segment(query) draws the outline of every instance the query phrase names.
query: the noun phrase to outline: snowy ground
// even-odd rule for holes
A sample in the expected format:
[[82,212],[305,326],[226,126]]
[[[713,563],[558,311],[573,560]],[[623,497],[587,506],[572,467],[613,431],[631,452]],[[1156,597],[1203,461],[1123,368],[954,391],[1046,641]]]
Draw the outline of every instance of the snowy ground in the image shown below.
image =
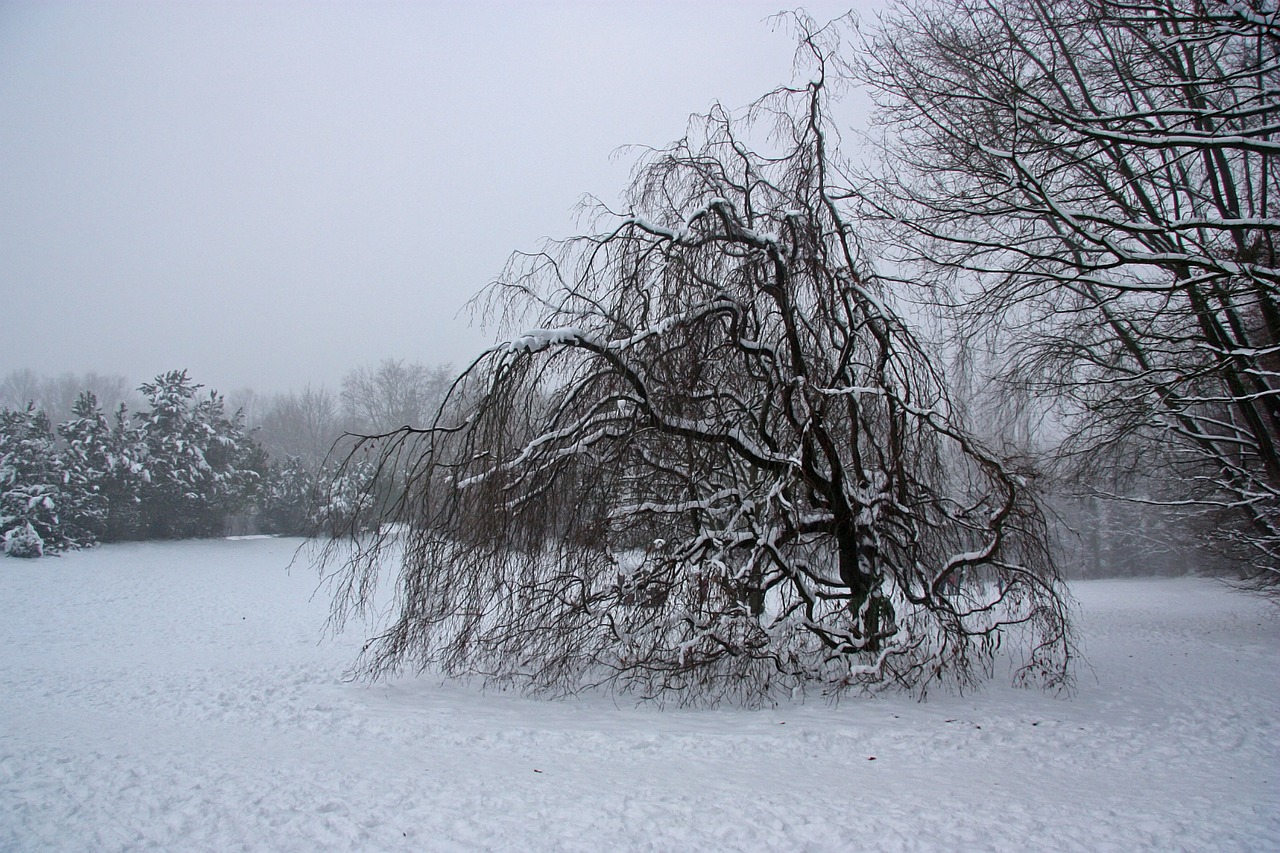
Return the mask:
[[0,850],[826,850],[1280,850],[1280,618],[1256,601],[1200,579],[1078,583],[1086,658],[1073,700],[1014,690],[999,681],[977,695],[853,700],[832,708],[819,700],[760,712],[660,710],[602,697],[547,703],[420,678],[370,686],[341,680],[362,638],[357,632],[318,643],[326,609],[309,570],[285,571],[296,541],[253,540],[115,546],[34,562],[0,559]]

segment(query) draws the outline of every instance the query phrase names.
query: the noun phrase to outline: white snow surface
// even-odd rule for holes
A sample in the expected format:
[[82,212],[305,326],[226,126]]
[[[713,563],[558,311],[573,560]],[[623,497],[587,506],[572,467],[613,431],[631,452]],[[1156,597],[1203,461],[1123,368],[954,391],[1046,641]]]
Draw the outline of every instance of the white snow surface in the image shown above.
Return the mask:
[[762,711],[657,709],[624,696],[543,701],[420,676],[371,685],[342,678],[365,636],[359,625],[335,638],[321,635],[328,603],[307,566],[286,570],[298,540],[244,540],[110,546],[37,561],[0,558],[0,851],[629,850],[879,850],[1280,851],[1280,620],[1267,604],[1204,579],[1097,581],[1074,584],[1085,656],[1073,699],[1014,689],[1004,671],[985,689],[963,696],[934,693],[923,703],[901,695],[788,704]]

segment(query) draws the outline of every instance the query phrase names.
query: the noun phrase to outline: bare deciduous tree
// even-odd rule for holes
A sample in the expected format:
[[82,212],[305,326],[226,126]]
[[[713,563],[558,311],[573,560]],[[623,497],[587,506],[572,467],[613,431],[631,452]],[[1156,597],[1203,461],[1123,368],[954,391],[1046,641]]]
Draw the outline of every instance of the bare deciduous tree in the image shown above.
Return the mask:
[[[1046,546],[1043,518],[1023,476],[973,442],[954,416],[943,379],[863,259],[834,181],[839,166],[827,117],[827,31],[808,30],[803,44],[818,73],[808,86],[774,92],[740,121],[719,108],[692,121],[688,137],[643,159],[624,215],[600,211],[604,230],[516,258],[485,303],[522,335],[482,355],[453,386],[433,426],[370,437],[351,459],[409,483],[402,497],[368,491],[384,523],[379,534],[332,540],[328,555],[339,620],[370,601],[382,560],[403,548],[393,618],[367,645],[361,665],[372,675],[410,665],[558,692],[593,684],[686,701],[754,701],[815,686],[832,693],[890,683],[923,692],[937,682],[966,685],[986,674],[1001,640],[1022,639],[1019,678],[1064,684],[1072,651],[1064,595]],[[767,131],[776,144],[764,154],[749,141]]]
[[279,460],[294,459],[300,460],[312,474],[319,472],[335,443],[343,433],[337,399],[328,389],[308,385],[302,392],[274,395],[255,424],[258,441],[272,458]]
[[1280,327],[1276,153],[1280,95],[1280,18],[1273,0],[962,0],[952,3],[899,2],[862,46],[854,75],[873,86],[888,133],[888,166],[863,193],[864,210],[888,222],[905,269],[953,284],[962,329],[991,331],[1006,367],[1003,379],[1057,402],[1069,435],[1063,454],[1094,466],[1169,466],[1163,475],[1180,485],[1166,491],[1161,503],[1207,514],[1233,542],[1248,549],[1255,579],[1264,585],[1280,586]]
[[452,369],[448,364],[430,368],[418,362],[407,363],[401,359],[384,359],[375,367],[359,367],[349,372],[342,380],[341,400],[350,428],[366,432],[381,432],[408,425],[425,423],[437,407],[452,378]]
[[59,423],[70,417],[80,394],[87,390],[93,393],[106,409],[113,409],[121,403],[136,404],[140,399],[128,380],[119,375],[100,375],[94,372],[78,375],[68,372],[55,377],[42,376],[29,369],[12,370],[0,383],[0,407],[22,412],[30,403],[45,413],[52,423]]

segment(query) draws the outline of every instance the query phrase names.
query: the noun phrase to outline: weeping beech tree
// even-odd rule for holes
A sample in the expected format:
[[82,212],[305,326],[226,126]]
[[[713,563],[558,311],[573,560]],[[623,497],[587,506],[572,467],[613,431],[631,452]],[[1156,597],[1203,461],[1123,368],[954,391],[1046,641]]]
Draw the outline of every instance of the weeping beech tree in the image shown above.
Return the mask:
[[[519,334],[483,354],[455,383],[432,426],[364,437],[350,459],[406,485],[392,494],[370,487],[383,526],[372,537],[338,523],[326,552],[339,621],[369,605],[383,558],[399,559],[399,581],[389,619],[367,644],[357,669],[374,676],[409,665],[555,693],[600,685],[663,700],[755,703],[816,686],[829,693],[891,683],[922,692],[937,682],[963,687],[988,674],[1004,637],[1016,637],[1016,678],[1065,685],[1071,648],[1064,593],[1045,543],[1045,524],[1025,475],[982,449],[959,425],[942,377],[859,254],[843,212],[828,116],[826,54],[808,37],[816,78],[804,88],[778,90],[738,120],[719,108],[691,121],[689,136],[641,161],[622,216],[601,211],[606,228],[515,259],[482,304]],[[747,140],[767,129],[771,152],[759,154]]]

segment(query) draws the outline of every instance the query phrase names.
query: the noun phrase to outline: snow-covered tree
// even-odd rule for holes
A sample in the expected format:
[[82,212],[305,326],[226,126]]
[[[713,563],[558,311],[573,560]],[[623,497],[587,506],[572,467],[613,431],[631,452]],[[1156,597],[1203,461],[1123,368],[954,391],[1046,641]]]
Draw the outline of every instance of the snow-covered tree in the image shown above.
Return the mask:
[[122,460],[114,453],[111,428],[93,393],[85,390],[73,406],[71,419],[58,425],[57,431],[66,444],[62,451],[65,499],[62,515],[70,536],[81,544],[91,544],[107,537],[111,498],[116,496],[117,490],[112,488],[113,475]]
[[362,535],[378,529],[379,525],[389,519],[392,507],[405,498],[404,480],[386,462],[377,448],[359,439],[357,444],[336,468],[323,470],[315,492],[315,501],[312,510],[316,528],[330,535]]
[[305,461],[297,457],[289,457],[281,463],[274,463],[270,466],[259,496],[259,523],[263,533],[293,536],[309,534],[315,526],[318,491],[317,475]]
[[147,538],[183,538],[218,534],[227,515],[242,507],[259,474],[252,463],[253,446],[240,414],[225,415],[223,398],[214,391],[202,396],[185,370],[168,372],[140,386],[149,408],[135,416],[145,450],[141,511]]
[[147,447],[142,431],[124,403],[120,403],[112,414],[110,431],[106,434],[96,433],[92,439],[100,445],[87,451],[88,458],[104,460],[102,490],[107,500],[107,513],[103,541],[109,542],[142,539],[146,535],[142,505],[144,493],[149,484],[150,474],[146,467]]
[[0,533],[3,537],[5,552],[13,556],[35,557],[47,553],[55,553],[77,544],[65,531],[61,515],[64,492],[64,475],[48,419],[43,412],[30,406],[22,410],[0,409]]
[[[331,544],[338,618],[365,604],[388,554],[403,547],[396,613],[367,647],[361,664],[373,674],[412,664],[555,692],[599,683],[653,697],[751,702],[813,686],[832,693],[892,683],[920,691],[937,682],[968,684],[986,674],[997,648],[1022,646],[1021,677],[1060,685],[1067,677],[1071,647],[1064,593],[1046,547],[1042,515],[1024,473],[984,450],[958,420],[944,378],[859,250],[828,114],[829,47],[807,32],[803,47],[816,72],[809,85],[776,91],[740,121],[719,108],[693,120],[687,138],[645,159],[620,216],[601,210],[603,230],[517,259],[488,295],[515,337],[482,355],[455,384],[434,423],[368,438],[351,458],[409,486],[401,497],[365,488],[381,523],[371,538],[342,516],[332,521],[354,550]],[[767,130],[777,144],[771,151],[752,148]]]

